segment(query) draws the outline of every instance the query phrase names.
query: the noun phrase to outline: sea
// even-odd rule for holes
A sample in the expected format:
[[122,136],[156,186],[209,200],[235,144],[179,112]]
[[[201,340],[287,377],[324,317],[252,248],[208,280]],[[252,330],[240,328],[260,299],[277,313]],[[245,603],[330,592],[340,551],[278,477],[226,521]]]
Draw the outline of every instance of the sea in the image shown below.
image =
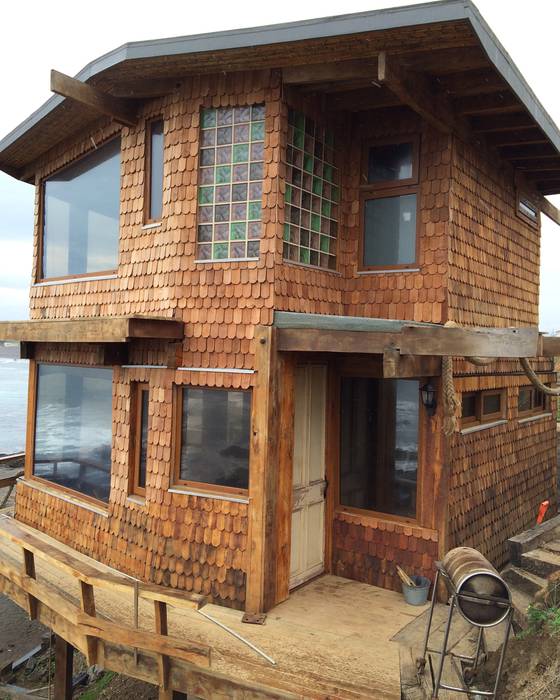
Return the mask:
[[19,359],[19,349],[18,345],[0,346],[0,455],[12,454],[25,451],[28,374],[28,361]]

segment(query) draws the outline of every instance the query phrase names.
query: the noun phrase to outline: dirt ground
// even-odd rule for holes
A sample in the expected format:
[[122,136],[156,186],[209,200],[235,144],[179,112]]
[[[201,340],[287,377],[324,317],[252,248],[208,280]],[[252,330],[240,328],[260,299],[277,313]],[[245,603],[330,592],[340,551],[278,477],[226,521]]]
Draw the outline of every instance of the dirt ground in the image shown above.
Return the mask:
[[[499,697],[503,700],[558,700],[560,696],[560,638],[546,635],[511,639],[508,645],[500,687],[501,691]],[[484,684],[484,688],[490,689],[496,672],[498,660],[498,652],[491,653],[480,677]]]

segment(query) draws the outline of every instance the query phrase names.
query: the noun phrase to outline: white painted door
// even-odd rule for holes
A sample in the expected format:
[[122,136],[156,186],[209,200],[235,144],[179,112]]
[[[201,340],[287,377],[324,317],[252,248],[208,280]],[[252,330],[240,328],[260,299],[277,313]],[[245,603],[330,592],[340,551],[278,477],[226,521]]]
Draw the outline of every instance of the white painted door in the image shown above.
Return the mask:
[[296,367],[295,395],[293,478],[293,503],[291,549],[290,589],[323,572],[324,566],[325,494],[326,490],[325,469],[326,372],[326,367],[321,365],[306,365]]

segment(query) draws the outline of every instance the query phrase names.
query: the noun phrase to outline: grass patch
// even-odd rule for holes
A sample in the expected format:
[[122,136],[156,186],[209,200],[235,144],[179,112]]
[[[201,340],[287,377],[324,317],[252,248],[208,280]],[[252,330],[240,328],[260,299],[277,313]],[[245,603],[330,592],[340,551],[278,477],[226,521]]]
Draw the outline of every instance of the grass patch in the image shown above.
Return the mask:
[[87,690],[80,696],[80,700],[96,700],[99,696],[102,691],[106,688],[113,679],[117,673],[111,672],[105,672],[94,684],[94,685]]

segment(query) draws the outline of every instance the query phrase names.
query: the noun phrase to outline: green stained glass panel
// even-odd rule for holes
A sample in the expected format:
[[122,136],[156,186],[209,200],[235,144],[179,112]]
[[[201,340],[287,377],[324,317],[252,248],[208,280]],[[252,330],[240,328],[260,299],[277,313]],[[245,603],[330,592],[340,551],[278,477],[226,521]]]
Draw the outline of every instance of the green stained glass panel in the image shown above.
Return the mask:
[[233,162],[236,163],[244,162],[248,161],[249,153],[249,148],[248,144],[238,144],[233,146]]
[[255,201],[249,202],[248,211],[248,220],[259,220],[261,217],[261,211],[262,207],[261,202]]
[[253,122],[251,125],[251,141],[264,141],[264,122]]
[[204,109],[202,112],[202,127],[205,128],[216,127],[216,109]]
[[317,214],[312,214],[311,217],[311,227],[313,231],[319,232],[321,229],[321,217]]
[[213,202],[214,194],[214,187],[199,187],[199,195],[198,199],[200,204],[210,204]]
[[231,166],[228,165],[216,166],[215,176],[215,180],[217,184],[222,184],[229,183],[231,179]]
[[230,230],[231,240],[245,240],[247,236],[246,235],[246,222],[237,222],[231,224]]

